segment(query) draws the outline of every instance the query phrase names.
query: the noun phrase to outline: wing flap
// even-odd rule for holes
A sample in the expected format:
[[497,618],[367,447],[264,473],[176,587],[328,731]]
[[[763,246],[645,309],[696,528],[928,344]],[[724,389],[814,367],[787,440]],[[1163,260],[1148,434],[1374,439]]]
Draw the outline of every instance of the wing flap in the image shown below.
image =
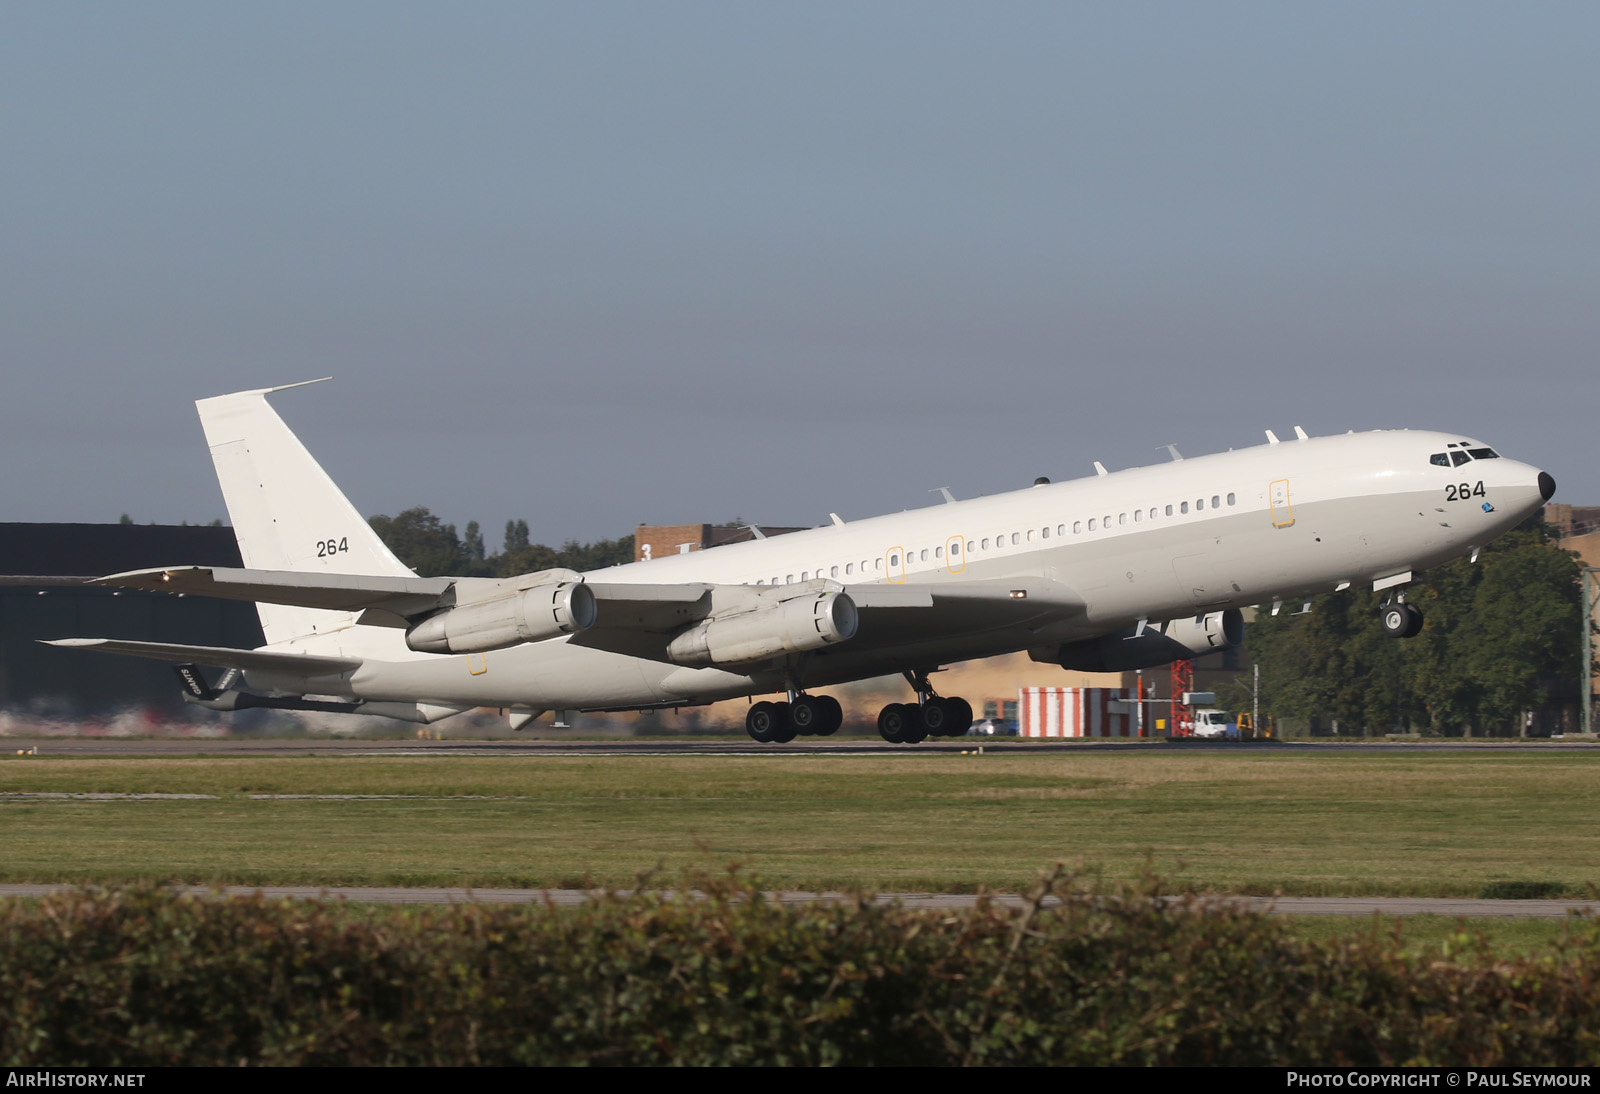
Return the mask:
[[120,654],[173,663],[193,663],[246,670],[266,670],[292,672],[310,675],[333,675],[354,671],[363,663],[360,659],[232,648],[100,638],[67,638],[41,641],[54,647]]

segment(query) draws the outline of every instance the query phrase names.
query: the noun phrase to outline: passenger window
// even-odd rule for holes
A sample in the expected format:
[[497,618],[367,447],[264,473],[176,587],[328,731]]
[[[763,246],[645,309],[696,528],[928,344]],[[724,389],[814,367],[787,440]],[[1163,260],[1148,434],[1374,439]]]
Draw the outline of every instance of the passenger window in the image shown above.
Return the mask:
[[899,565],[899,558],[898,554],[892,554],[889,559],[889,564],[891,567],[895,567]]
[[919,555],[919,560],[925,562],[928,560],[928,549],[921,549]]
[[785,578],[785,582],[786,584],[794,582],[794,575],[788,574]]
[[1189,505],[1187,501],[1180,503],[1180,514],[1187,514],[1189,511]]
[[1134,515],[1134,519],[1136,523],[1142,520],[1142,510],[1135,510]]
[[1220,508],[1220,496],[1214,496],[1211,499],[1211,505],[1213,509]]
[[882,570],[883,561],[881,558],[873,559],[873,566],[874,570]]
[[809,580],[809,571],[803,571],[801,575],[801,581],[804,582]]
[[1029,543],[1033,542],[1035,537],[1034,530],[1030,528],[1026,534],[1026,538]]
[[1227,496],[1227,503],[1230,507],[1235,505],[1236,499],[1234,493],[1230,492]]
[[1197,499],[1195,505],[1196,511],[1201,511],[1204,509],[1205,505],[1204,499]]
[[832,566],[830,569],[830,576],[835,578],[839,576],[839,571],[837,566]]
[[1459,466],[1469,461],[1470,457],[1464,452],[1460,450],[1455,450],[1449,453],[1454,466]]
[[846,565],[846,576],[853,574],[854,570],[854,564],[852,563]]
[[1082,526],[1081,521],[1074,521],[1072,528],[1074,534],[1081,534]]
[[943,556],[943,547],[936,547],[934,550],[934,555],[935,559],[941,559]]
[[1062,524],[1057,527],[1056,533],[1058,537],[1064,536],[1066,533],[1066,524]]
[[1109,528],[1113,522],[1110,514],[1108,514],[1103,517],[1102,524],[1102,528]]
[[967,552],[970,553],[974,550],[974,541],[967,541],[966,548]]
[[1096,527],[1096,519],[1091,518],[1088,523],[1088,530],[1091,532],[1095,531]]
[[989,550],[990,540],[986,537],[981,540],[982,550]]
[[1050,530],[1048,527],[1044,527],[1041,531],[1041,537],[1044,539],[1048,539],[1050,536]]
[[763,580],[758,580],[756,583],[757,587],[763,587],[765,583]]
[[1118,524],[1121,525],[1126,524],[1127,520],[1127,513],[1121,513],[1118,517]]
[[1165,506],[1164,515],[1169,517],[1173,515],[1173,506],[1169,504]]
[[1012,545],[1018,545],[1020,542],[1020,534],[1015,532],[1011,533],[1011,541]]
[[1431,454],[1429,460],[1430,464],[1443,467],[1450,467],[1449,457],[1445,452]]

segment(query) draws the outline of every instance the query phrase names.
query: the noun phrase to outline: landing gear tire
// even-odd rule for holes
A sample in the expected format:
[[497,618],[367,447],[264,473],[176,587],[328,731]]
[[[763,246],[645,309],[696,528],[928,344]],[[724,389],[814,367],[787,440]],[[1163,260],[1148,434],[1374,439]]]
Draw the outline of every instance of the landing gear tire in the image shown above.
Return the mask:
[[1422,630],[1423,618],[1419,610],[1409,604],[1395,603],[1382,608],[1380,618],[1381,626],[1387,635],[1397,638],[1407,638],[1414,637]]
[[790,722],[788,704],[762,701],[753,705],[747,713],[746,725],[748,736],[760,743],[784,743],[793,739],[795,732]]
[[955,737],[964,735],[972,720],[971,705],[959,697],[933,697],[924,702],[921,708],[922,719],[928,736],[939,737]]
[[905,715],[907,726],[902,735],[902,743],[912,744],[921,742],[929,736],[929,732],[923,720],[921,707],[914,704],[906,704],[905,709]]
[[973,711],[970,703],[960,697],[949,697],[944,700],[950,708],[947,714],[946,736],[953,737],[964,736],[971,725],[973,720]]
[[821,735],[826,731],[822,728],[826,723],[822,702],[819,697],[799,696],[790,706],[789,716],[791,724],[799,736]]
[[772,705],[779,712],[780,724],[771,739],[773,743],[788,743],[794,740],[798,731],[792,720],[792,711],[791,704],[787,702],[780,702]]
[[883,708],[878,719],[879,734],[889,743],[916,743],[926,738],[927,731],[923,723],[920,710],[916,705],[893,703]]
[[813,733],[818,736],[830,736],[836,732],[842,727],[843,719],[843,713],[841,705],[837,699],[831,696],[817,696],[815,701],[820,709],[822,716]]

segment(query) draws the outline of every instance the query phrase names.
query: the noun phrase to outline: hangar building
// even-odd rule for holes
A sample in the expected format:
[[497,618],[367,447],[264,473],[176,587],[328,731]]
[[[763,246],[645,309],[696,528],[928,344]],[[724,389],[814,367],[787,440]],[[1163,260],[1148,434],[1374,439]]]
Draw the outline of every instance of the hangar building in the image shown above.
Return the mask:
[[264,643],[254,604],[86,585],[89,578],[130,570],[168,565],[241,566],[241,559],[231,527],[189,526],[0,523],[0,708],[72,716],[132,706],[172,708],[182,705],[170,666],[140,659],[57,649],[39,644],[38,640],[65,637],[107,637],[253,648]]

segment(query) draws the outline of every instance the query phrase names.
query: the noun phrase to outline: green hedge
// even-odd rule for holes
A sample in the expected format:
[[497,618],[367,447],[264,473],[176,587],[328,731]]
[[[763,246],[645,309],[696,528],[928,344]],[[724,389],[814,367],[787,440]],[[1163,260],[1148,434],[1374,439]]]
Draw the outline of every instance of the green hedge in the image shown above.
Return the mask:
[[1371,935],[1326,944],[1297,942],[1266,916],[1165,901],[1151,887],[1103,896],[1070,895],[1061,884],[1062,907],[930,914],[862,901],[789,907],[760,898],[747,883],[698,881],[704,898],[607,897],[580,908],[465,906],[395,911],[317,903],[187,898],[157,888],[88,893],[0,905],[0,1065],[322,1064],[1287,1064],[1592,1064],[1599,1061],[1600,937],[1590,925],[1550,957],[1509,963],[1469,948],[1445,961],[1403,955],[1395,941]]

